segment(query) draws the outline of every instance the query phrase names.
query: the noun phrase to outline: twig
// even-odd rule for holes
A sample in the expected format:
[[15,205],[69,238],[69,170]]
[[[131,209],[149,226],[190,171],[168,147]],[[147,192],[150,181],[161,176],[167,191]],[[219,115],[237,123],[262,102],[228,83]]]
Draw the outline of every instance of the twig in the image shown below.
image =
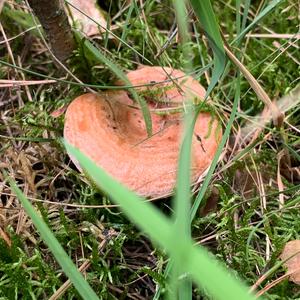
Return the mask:
[[299,272],[300,270],[300,268],[297,268],[297,269],[290,271],[271,282],[267,285],[254,296],[259,297],[261,296],[266,292],[276,285],[278,284],[286,278],[289,277],[294,274]]
[[[60,298],[72,284],[70,280],[68,279],[49,299],[50,300],[56,300]],[[91,260],[89,259],[88,259],[78,268],[79,272],[83,273],[84,272],[89,268],[91,264]]]
[[54,80],[17,80],[9,80],[3,79],[5,80],[0,80],[0,88],[9,87],[22,86],[37,85],[44,84],[55,83],[58,81]]

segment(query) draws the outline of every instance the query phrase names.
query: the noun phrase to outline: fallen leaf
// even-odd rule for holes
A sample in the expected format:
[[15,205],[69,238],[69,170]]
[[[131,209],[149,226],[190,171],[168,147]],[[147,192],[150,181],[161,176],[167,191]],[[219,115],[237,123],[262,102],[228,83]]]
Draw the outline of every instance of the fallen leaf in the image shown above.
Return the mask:
[[11,241],[9,237],[6,233],[6,232],[1,229],[1,226],[0,229],[0,238],[4,240],[9,247],[11,247]]
[[[82,26],[81,29],[87,36],[92,36],[104,32],[107,25],[107,21],[102,11],[98,5],[96,0],[69,0],[70,3],[78,9],[76,9],[70,5],[69,5],[72,15],[75,21],[79,22]],[[102,26],[98,26],[93,20],[94,20]],[[85,14],[81,13],[84,12]]]
[[206,201],[206,202],[200,211],[200,216],[203,217],[207,215],[212,212],[216,211],[219,199],[220,199],[220,193],[218,189],[214,186],[213,186],[211,190],[210,194]]
[[294,241],[289,241],[285,246],[281,255],[281,258],[284,262],[285,260],[284,265],[288,268],[287,273],[293,273],[289,276],[289,280],[299,285],[300,285],[300,240],[292,240]]
[[54,118],[57,118],[63,114],[66,110],[68,105],[65,105],[60,108],[56,110],[55,110],[49,114]]

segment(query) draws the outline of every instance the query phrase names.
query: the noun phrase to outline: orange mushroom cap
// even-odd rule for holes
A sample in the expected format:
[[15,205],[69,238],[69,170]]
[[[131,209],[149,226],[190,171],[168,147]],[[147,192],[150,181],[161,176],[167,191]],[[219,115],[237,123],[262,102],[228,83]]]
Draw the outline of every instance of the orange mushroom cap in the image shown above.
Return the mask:
[[[133,86],[138,85],[155,84],[151,86],[137,88],[137,92],[143,93],[151,112],[153,136],[148,137],[142,113],[125,90],[111,91],[98,94],[87,93],[78,97],[68,107],[65,118],[64,137],[72,145],[79,149],[113,177],[141,196],[157,198],[166,196],[171,194],[175,185],[180,145],[182,133],[182,113],[157,114],[156,110],[167,109],[175,105],[182,104],[190,97],[204,98],[205,90],[196,80],[180,71],[168,68],[154,67],[144,67],[135,71],[131,71],[127,75]],[[191,180],[194,184],[199,177],[209,166],[215,154],[221,135],[219,123],[211,114],[206,112],[199,114],[195,126],[192,144],[192,156]],[[78,163],[72,156],[71,158],[80,170]]]

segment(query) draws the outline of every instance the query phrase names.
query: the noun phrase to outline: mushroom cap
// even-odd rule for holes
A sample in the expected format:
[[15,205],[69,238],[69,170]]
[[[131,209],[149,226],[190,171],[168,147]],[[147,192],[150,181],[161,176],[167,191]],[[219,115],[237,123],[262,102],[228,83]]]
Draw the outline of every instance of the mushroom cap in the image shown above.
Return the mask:
[[[166,80],[171,76],[173,80],[152,86],[136,88],[138,92],[144,92],[147,101],[151,112],[153,135],[148,138],[142,113],[125,90],[110,91],[99,94],[88,93],[78,97],[68,107],[65,118],[64,137],[72,145],[78,148],[86,155],[113,177],[138,194],[145,197],[160,198],[171,194],[176,183],[177,165],[182,135],[182,113],[156,114],[155,109],[166,109],[177,103],[186,101],[188,95],[203,98],[205,94],[205,90],[196,80],[180,71],[168,68],[154,67],[144,67],[135,71],[131,71],[127,75],[133,85],[143,85]],[[201,112],[196,121],[192,143],[192,155],[191,180],[194,184],[200,176],[209,166],[213,158],[222,134],[218,121],[209,113]],[[81,169],[76,159],[70,156],[73,161],[79,169]]]

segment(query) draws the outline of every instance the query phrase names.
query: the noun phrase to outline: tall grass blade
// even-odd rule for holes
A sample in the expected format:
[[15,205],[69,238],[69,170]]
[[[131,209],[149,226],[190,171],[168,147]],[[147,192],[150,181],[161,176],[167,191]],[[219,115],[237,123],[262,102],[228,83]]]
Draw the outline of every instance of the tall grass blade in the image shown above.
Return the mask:
[[83,299],[90,300],[99,300],[99,299],[82,275],[78,270],[70,258],[59,243],[54,235],[22,192],[17,186],[15,182],[10,178],[8,178],[11,188],[14,192],[22,204],[26,212],[30,217],[33,223],[41,234],[41,236],[66,274]]
[[242,21],[241,30],[244,30],[245,29],[248,16],[250,6],[251,2],[251,0],[245,0],[244,3],[244,9]]
[[212,74],[211,81],[207,89],[206,98],[208,97],[211,92],[218,82],[224,70],[225,66],[226,58],[218,23],[211,4],[210,0],[190,0],[194,10],[204,30],[214,54],[214,66]]
[[[194,124],[191,124],[191,119],[193,122],[193,114],[190,108],[188,109],[184,117],[184,131],[183,140],[180,151],[179,158],[177,180],[176,188],[177,190],[174,199],[174,220],[175,224],[174,231],[174,240],[176,240],[176,235],[190,237],[191,235],[189,210],[190,212],[190,200],[191,196],[190,187],[190,167],[191,163],[190,158],[193,130]],[[185,267],[182,263],[182,258],[185,253],[181,253],[179,250],[171,256],[170,263],[172,263],[172,273],[169,279],[170,284],[169,285],[170,289],[178,291],[178,296],[176,293],[172,296],[181,300],[192,300],[192,281],[189,275],[185,273]],[[189,42],[190,38],[188,31],[188,23],[187,16],[186,1],[178,0],[173,0],[179,32],[183,49],[183,53],[185,60],[184,70],[188,74],[192,69],[192,64],[189,58],[191,51]],[[185,94],[188,102],[193,100],[188,98],[193,95]]]
[[[183,142],[181,148],[178,166],[178,170],[174,208],[175,213],[174,216],[175,225],[174,236],[174,240],[178,236],[191,236],[190,219],[189,213],[190,209],[191,194],[190,189],[190,176],[191,154],[191,150],[192,138],[194,130],[193,114],[191,112],[185,115],[185,126],[186,128]],[[187,273],[182,279],[181,279],[178,286],[178,293],[179,299],[185,300],[192,299],[192,282]],[[182,277],[184,274],[184,266],[182,263],[182,258],[185,254],[185,252],[181,253],[178,253],[178,256],[173,258],[174,266],[177,270],[177,274]],[[188,122],[189,119],[193,122]]]
[[272,0],[254,19],[246,28],[241,31],[239,35],[238,34],[234,40],[229,44],[234,45],[232,44],[237,43],[254,27],[257,23],[261,21],[262,17],[263,18],[271,12],[275,7],[283,2],[283,0]]
[[241,0],[236,0],[236,31],[238,35],[241,31],[241,16],[240,12],[241,4]]
[[[177,190],[174,203],[175,213],[175,226],[177,233],[181,235],[186,234],[190,235],[190,225],[191,221],[189,217],[188,212],[190,197],[190,162],[191,146],[194,127],[197,116],[190,113],[185,115],[185,129],[184,140],[181,149],[178,169]],[[206,94],[206,98],[210,94],[212,90],[217,83],[224,69],[225,63],[225,57],[222,40],[219,31],[218,25],[216,19],[209,1],[191,1],[195,11],[208,37],[214,53],[214,67],[211,81]],[[187,24],[185,1],[173,0],[179,31],[183,44],[183,49],[186,60],[188,63],[184,69],[193,69],[189,59],[189,53],[188,44],[189,38]],[[178,287],[179,299],[192,299],[192,287],[191,282],[187,275],[180,283]],[[177,264],[179,257],[172,258],[167,266],[167,270],[171,270],[179,275],[183,275],[183,266]],[[160,288],[154,297],[157,298],[160,293]],[[174,281],[174,273],[170,276]],[[187,121],[192,119],[192,123]]]
[[238,72],[238,79],[236,83],[235,95],[233,104],[232,109],[229,120],[226,126],[225,131],[222,138],[210,167],[208,172],[193,205],[191,211],[191,220],[193,220],[196,214],[200,204],[207,189],[212,176],[218,162],[218,160],[222,152],[226,142],[229,137],[232,125],[234,121],[236,114],[240,97],[240,75]]
[[166,249],[171,256],[176,256],[181,252],[181,261],[184,266],[184,270],[191,275],[199,286],[205,288],[211,295],[217,299],[232,300],[255,300],[254,296],[250,295],[244,285],[240,283],[219,263],[202,247],[195,247],[190,237],[186,235],[180,237],[180,241],[174,238],[175,234],[174,229],[174,223],[153,206],[142,199],[114,180],[88,158],[78,150],[65,142],[67,149],[80,163],[82,167],[93,180],[95,184],[101,188],[106,193],[111,196],[114,201],[121,206],[122,209],[126,214],[138,227],[149,235],[153,242]]

